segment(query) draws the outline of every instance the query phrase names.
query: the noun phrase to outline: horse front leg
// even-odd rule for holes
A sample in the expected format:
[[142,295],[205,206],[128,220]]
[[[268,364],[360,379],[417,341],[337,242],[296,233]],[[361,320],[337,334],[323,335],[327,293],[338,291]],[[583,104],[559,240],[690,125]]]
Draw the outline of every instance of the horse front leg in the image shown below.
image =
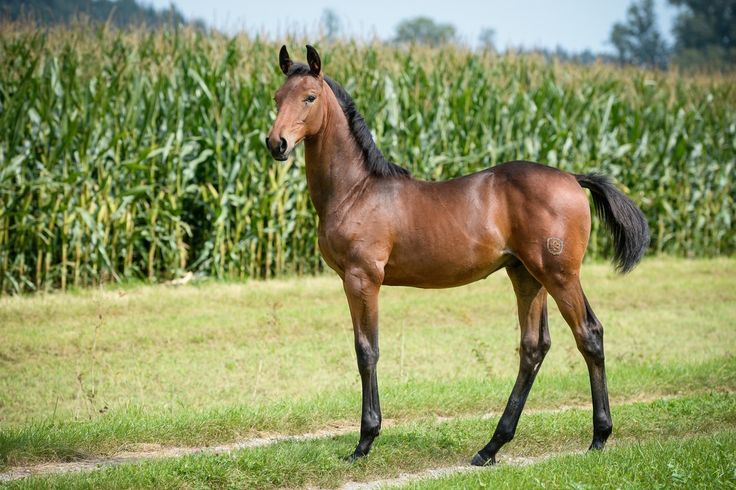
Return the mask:
[[349,306],[353,325],[356,355],[362,386],[362,409],[360,439],[358,444],[350,459],[357,459],[368,454],[374,440],[380,432],[382,418],[379,400],[376,367],[379,356],[378,337],[378,295],[380,287],[380,281],[361,270],[347,271],[343,283]]

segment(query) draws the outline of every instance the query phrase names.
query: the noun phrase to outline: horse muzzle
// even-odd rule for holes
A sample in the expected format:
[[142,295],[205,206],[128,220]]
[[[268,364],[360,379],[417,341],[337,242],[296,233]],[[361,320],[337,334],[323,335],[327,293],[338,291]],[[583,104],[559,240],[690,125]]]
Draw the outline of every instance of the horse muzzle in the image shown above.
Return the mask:
[[271,154],[273,158],[279,161],[283,161],[287,160],[290,152],[289,144],[285,138],[281,137],[277,140],[273,139],[269,137],[266,137],[265,142],[267,147]]

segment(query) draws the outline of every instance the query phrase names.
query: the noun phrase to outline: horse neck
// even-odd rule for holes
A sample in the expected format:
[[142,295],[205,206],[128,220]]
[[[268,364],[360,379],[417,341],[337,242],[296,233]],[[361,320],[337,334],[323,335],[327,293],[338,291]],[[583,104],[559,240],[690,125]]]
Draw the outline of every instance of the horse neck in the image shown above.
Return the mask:
[[323,102],[325,106],[323,123],[319,132],[315,135],[305,139],[305,151],[307,182],[311,198],[321,220],[324,221],[335,207],[349,198],[370,175],[363,163],[363,153],[352,135],[347,119],[336,97],[328,85],[324,81]]

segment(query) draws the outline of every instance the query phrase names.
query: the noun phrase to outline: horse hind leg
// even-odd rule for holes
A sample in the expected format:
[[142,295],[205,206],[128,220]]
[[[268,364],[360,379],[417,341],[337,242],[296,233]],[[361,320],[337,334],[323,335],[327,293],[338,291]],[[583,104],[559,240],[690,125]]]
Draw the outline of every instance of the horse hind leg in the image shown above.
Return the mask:
[[489,443],[474,456],[472,464],[478,466],[495,463],[495,456],[499,449],[513,438],[524,405],[540,366],[551,344],[547,321],[546,290],[527,270],[522,263],[518,262],[506,268],[516,294],[521,334],[520,349],[519,348],[520,360],[519,369],[516,381],[504,411]]
[[605,362],[603,338],[603,326],[595,315],[581,287],[578,276],[575,274],[570,276],[560,276],[549,279],[541,279],[556,302],[561,313],[572,330],[578,349],[581,353],[587,365],[590,381],[593,410],[593,437],[589,450],[599,450],[603,448],[612,431],[612,426],[605,369]]

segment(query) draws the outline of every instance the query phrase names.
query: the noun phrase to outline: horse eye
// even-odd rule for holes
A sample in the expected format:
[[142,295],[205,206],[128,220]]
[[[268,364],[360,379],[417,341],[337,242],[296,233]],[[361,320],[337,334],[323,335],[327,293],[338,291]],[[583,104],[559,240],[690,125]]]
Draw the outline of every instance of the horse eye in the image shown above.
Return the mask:
[[310,95],[305,98],[305,102],[311,103],[315,101],[316,100],[316,96],[312,95]]

